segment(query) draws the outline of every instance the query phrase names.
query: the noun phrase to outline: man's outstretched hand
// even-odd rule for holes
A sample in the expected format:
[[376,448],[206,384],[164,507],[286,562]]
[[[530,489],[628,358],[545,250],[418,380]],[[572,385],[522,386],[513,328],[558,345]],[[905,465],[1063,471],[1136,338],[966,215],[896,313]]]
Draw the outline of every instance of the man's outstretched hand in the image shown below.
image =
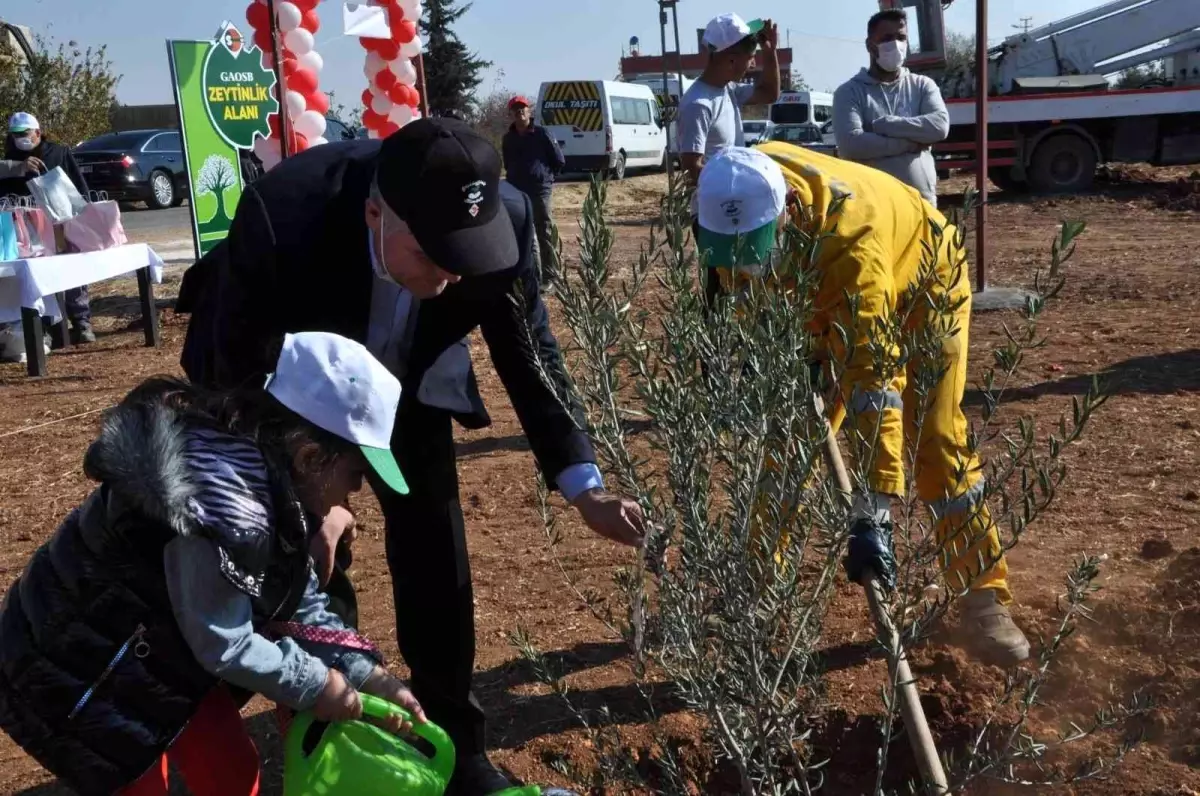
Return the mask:
[[345,535],[347,542],[353,542],[357,535],[356,522],[353,513],[346,507],[336,506],[323,518],[321,526],[310,542],[310,554],[313,560],[315,571],[321,586],[325,586],[331,577],[334,569],[337,546]]
[[645,532],[643,515],[640,506],[633,500],[598,489],[593,489],[580,494],[573,502],[589,528],[599,535],[618,543],[630,546],[640,546],[643,542]]

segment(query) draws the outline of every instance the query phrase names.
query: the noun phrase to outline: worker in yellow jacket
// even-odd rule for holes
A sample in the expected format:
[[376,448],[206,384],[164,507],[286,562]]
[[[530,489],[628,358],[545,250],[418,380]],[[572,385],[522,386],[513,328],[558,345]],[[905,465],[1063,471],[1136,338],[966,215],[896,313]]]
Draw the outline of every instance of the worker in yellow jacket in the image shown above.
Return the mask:
[[[824,342],[832,359],[846,364],[839,384],[842,400],[831,419],[836,430],[847,410],[865,439],[877,439],[869,470],[870,494],[855,496],[847,570],[855,581],[863,566],[888,570],[891,545],[890,499],[905,494],[905,435],[916,437],[917,398],[904,367],[888,368],[894,375],[882,374],[867,343],[881,318],[907,317],[906,330],[930,330],[941,340],[944,375],[930,396],[919,439],[915,439],[915,489],[934,517],[950,587],[971,589],[962,602],[963,641],[980,658],[1006,666],[1028,658],[1030,645],[1009,614],[1008,570],[994,524],[983,502],[984,482],[981,464],[968,448],[968,423],[960,408],[966,384],[971,287],[954,227],[914,190],[884,172],[784,143],[771,142],[752,149],[728,148],[707,162],[697,184],[698,242],[711,295],[738,289],[741,282],[757,278],[774,256],[788,197],[796,214],[804,214],[803,228],[825,232],[813,265],[819,275],[812,331]],[[929,297],[948,296],[952,312],[935,312]],[[855,337],[849,351],[844,351],[835,323]],[[858,311],[852,314],[845,297],[857,295]],[[929,252],[939,252],[932,279]],[[910,307],[915,295],[926,299]]]

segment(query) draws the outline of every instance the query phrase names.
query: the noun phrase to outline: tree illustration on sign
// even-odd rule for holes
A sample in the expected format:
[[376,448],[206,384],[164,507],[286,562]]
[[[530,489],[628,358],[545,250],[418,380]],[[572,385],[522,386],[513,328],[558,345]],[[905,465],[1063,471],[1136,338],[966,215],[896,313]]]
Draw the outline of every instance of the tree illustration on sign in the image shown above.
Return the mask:
[[210,222],[220,217],[231,220],[225,209],[224,192],[235,184],[237,178],[234,164],[224,156],[213,154],[206,158],[197,176],[196,190],[198,195],[214,194],[217,202],[217,210]]

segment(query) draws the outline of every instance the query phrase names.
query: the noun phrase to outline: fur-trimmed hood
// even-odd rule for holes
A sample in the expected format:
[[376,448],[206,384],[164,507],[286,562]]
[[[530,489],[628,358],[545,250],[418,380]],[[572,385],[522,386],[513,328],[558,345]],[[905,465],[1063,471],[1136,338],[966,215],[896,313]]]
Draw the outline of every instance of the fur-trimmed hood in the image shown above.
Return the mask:
[[126,400],[104,414],[99,435],[89,448],[84,458],[84,471],[88,477],[105,484],[148,518],[163,522],[180,535],[186,535],[196,530],[199,524],[188,503],[197,491],[184,455],[183,422],[176,411],[159,402]]

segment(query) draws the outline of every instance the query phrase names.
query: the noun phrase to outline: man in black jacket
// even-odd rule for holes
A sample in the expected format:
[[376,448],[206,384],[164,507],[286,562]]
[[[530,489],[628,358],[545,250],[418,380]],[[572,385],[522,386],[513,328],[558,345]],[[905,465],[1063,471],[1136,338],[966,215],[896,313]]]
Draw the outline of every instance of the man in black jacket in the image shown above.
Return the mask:
[[[540,467],[597,533],[622,544],[640,544],[643,522],[637,504],[604,491],[590,442],[562,397],[552,386],[563,365],[538,288],[530,200],[500,179],[500,160],[495,148],[460,121],[419,119],[386,140],[330,143],[287,160],[244,192],[227,239],[186,273],[179,300],[179,310],[192,313],[181,364],[193,381],[221,386],[261,385],[274,347],[287,331],[330,331],[363,342],[401,379],[404,389],[392,447],[409,478],[410,496],[400,497],[378,490],[386,523],[387,558],[392,574],[400,649],[412,672],[413,688],[432,721],[444,727],[455,741],[459,760],[449,793],[487,795],[511,784],[486,759],[483,712],[469,691],[474,660],[473,596],[458,487],[451,418],[471,429],[490,424],[477,388],[465,338],[479,326]],[[332,512],[312,546],[321,576],[329,576],[339,538],[354,525],[348,512]],[[353,624],[353,597],[334,585],[329,592]]]
[[565,167],[565,158],[558,144],[546,129],[533,123],[531,103],[523,95],[510,99],[508,106],[513,122],[503,139],[502,146],[507,180],[530,198],[537,237],[542,284],[546,284],[554,275],[553,247],[551,238],[552,208],[552,190],[555,176]]
[[[0,196],[16,195],[29,196],[28,181],[60,166],[82,196],[87,197],[88,186],[69,148],[49,140],[44,135],[37,120],[31,113],[19,112],[10,117],[8,134],[5,140],[4,160],[14,164],[21,163],[24,167],[19,170],[19,175],[0,180]],[[92,343],[96,340],[91,323],[91,312],[87,285],[66,291],[66,307],[62,308],[72,325],[71,335],[75,343]],[[57,338],[60,334],[56,325],[51,332],[57,346],[62,344]]]

